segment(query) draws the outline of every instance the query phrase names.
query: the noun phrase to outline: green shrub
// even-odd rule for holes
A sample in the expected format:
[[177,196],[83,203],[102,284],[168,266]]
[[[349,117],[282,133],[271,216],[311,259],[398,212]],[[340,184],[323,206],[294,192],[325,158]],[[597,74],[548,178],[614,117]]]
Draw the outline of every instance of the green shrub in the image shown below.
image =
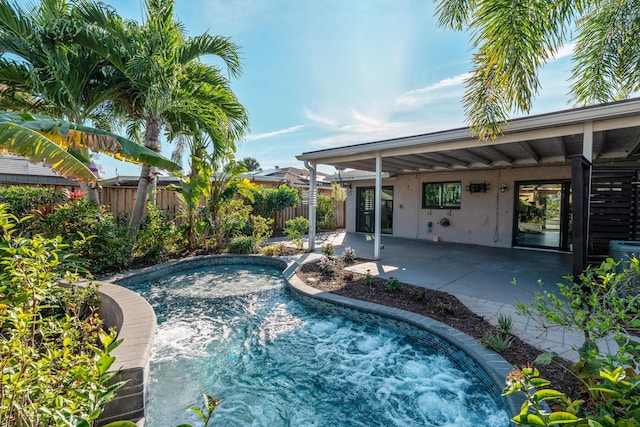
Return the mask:
[[129,264],[133,244],[133,240],[126,225],[117,222],[111,213],[102,211],[99,205],[85,199],[73,201],[56,209],[53,213],[39,217],[38,221],[32,225],[33,231],[48,237],[62,236],[63,243],[72,245],[78,256],[87,260],[89,269],[93,273],[98,273],[110,270],[123,268]]
[[[518,313],[527,315],[545,327],[561,327],[582,332],[585,342],[577,349],[580,360],[566,372],[574,375],[586,392],[585,399],[572,401],[561,392],[548,388],[550,381],[540,378],[537,370],[529,368],[514,371],[507,377],[507,386],[502,394],[523,393],[526,401],[522,406],[522,412],[512,419],[519,425],[553,425],[580,422],[576,425],[603,426],[640,426],[640,378],[636,370],[640,362],[640,343],[632,339],[640,323],[640,296],[637,290],[638,278],[640,274],[640,261],[634,257],[629,260],[622,272],[618,272],[619,263],[609,258],[598,266],[586,268],[577,278],[567,277],[567,282],[558,284],[560,295],[544,292],[536,295],[534,305],[517,303]],[[601,354],[597,345],[604,337],[614,337],[619,349],[613,354]],[[553,363],[563,366],[555,361],[557,354],[548,352],[538,356],[534,363],[541,365]],[[556,411],[551,413],[540,403],[551,399],[556,405]]]
[[333,210],[333,199],[328,196],[323,196],[318,196],[317,217],[317,229],[334,229],[336,226],[336,219]]
[[321,250],[323,254],[330,257],[333,256],[335,252],[335,248],[334,247],[331,243],[329,243],[321,245]]
[[14,215],[18,218],[22,218],[30,214],[35,210],[43,206],[55,206],[65,202],[67,198],[61,193],[57,192],[49,188],[12,186],[5,188],[0,188],[0,203],[5,204],[8,212]]
[[394,292],[402,290],[402,284],[397,278],[391,277],[386,281],[385,286],[387,290],[387,291]]
[[306,218],[302,217],[297,217],[286,221],[285,226],[284,232],[295,245],[299,249],[303,249],[303,236],[308,233],[309,227],[309,222]]
[[114,361],[110,353],[119,344],[114,341],[115,333],[105,334],[101,321],[95,312],[97,306],[96,286],[77,287],[79,266],[60,236],[50,239],[37,235],[27,238],[17,236],[15,232],[16,219],[4,212],[4,205],[0,205],[0,283],[0,426],[45,426],[60,425],[89,426],[100,414],[121,384],[108,385],[114,374],[106,372]]
[[267,245],[269,246],[264,246],[260,248],[260,251],[266,256],[274,256],[276,253],[277,249],[275,245]]
[[297,206],[300,202],[300,196],[298,190],[285,184],[283,184],[276,188],[260,189],[262,190],[254,192],[253,197],[254,200],[253,205],[256,212],[263,217],[272,217],[277,212],[287,208],[291,208]]
[[163,212],[152,205],[148,203],[148,216],[145,222],[139,230],[133,251],[133,257],[146,262],[157,262],[165,260],[167,256],[176,250],[178,243],[178,236],[174,226],[173,222],[169,220]]
[[257,252],[257,244],[256,239],[252,236],[246,236],[245,235],[233,237],[229,242],[228,249],[230,253],[237,254],[249,254]]
[[269,218],[265,218],[259,215],[250,215],[249,220],[249,225],[248,230],[245,230],[246,234],[248,234],[255,238],[258,245],[259,245],[267,241],[271,236],[273,232],[273,219]]

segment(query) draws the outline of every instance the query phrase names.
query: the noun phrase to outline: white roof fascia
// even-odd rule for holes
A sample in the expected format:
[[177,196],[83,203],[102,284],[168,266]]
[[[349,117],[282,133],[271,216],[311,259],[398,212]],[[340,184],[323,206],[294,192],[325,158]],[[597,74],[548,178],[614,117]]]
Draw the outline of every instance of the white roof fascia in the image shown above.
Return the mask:
[[541,115],[515,119],[503,128],[504,135],[492,140],[480,140],[472,136],[467,128],[462,128],[426,134],[373,142],[304,153],[295,157],[299,160],[320,160],[329,162],[350,161],[365,159],[370,159],[372,155],[380,152],[382,156],[409,154],[477,147],[485,145],[496,145],[521,141],[574,134],[583,134],[585,122],[593,122],[594,131],[636,126],[640,126],[640,99],[633,100],[563,111]]

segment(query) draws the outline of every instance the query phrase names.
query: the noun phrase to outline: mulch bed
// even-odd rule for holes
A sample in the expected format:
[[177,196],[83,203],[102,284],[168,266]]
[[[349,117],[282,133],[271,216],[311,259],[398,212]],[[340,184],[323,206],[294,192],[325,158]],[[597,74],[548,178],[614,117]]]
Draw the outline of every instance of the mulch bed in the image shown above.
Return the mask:
[[[385,287],[386,280],[374,277],[372,285],[366,284],[364,275],[344,270],[344,262],[342,258],[337,258],[337,267],[334,273],[330,275],[322,274],[318,262],[303,264],[297,271],[297,276],[308,285],[323,291],[347,297],[411,311],[434,319],[463,332],[480,342],[483,335],[487,333],[498,333],[499,329],[471,311],[455,297],[445,292],[407,285],[403,285],[401,290],[390,292]],[[580,396],[579,384],[575,377],[559,366],[552,365],[546,366],[534,365],[533,361],[542,351],[516,337],[514,337],[511,345],[502,355],[508,362],[517,367],[534,366],[539,369],[542,377],[551,381],[551,387],[558,390],[575,399]],[[570,367],[572,362],[561,360],[565,367]],[[355,263],[366,261],[356,259]]]

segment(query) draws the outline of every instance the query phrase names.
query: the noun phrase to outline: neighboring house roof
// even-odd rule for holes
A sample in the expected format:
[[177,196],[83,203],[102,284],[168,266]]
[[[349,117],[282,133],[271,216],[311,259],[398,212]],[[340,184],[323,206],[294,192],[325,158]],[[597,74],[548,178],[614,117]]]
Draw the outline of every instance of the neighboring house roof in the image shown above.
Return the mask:
[[503,127],[504,134],[493,140],[480,140],[472,136],[467,127],[425,134],[390,139],[303,153],[297,156],[297,160],[314,162],[345,168],[376,171],[376,156],[382,157],[382,170],[391,174],[502,167],[515,167],[556,164],[567,164],[570,157],[584,154],[595,162],[617,159],[635,160],[640,153],[640,98],[514,119]]
[[[246,178],[256,183],[273,183],[277,184],[282,183],[286,183],[295,187],[309,188],[309,174],[306,170],[290,167],[285,168],[276,168],[267,170],[242,173],[240,177]],[[104,187],[119,186],[137,186],[139,177],[135,176],[120,176],[103,180],[99,183]],[[179,184],[179,178],[172,176],[164,176],[160,175],[158,178],[158,185]],[[327,175],[322,173],[318,173],[317,182],[319,188],[331,188],[331,183],[326,179]]]
[[[259,171],[254,171],[243,174],[242,176],[258,182],[261,180],[276,182],[288,183],[294,187],[301,187],[308,188],[309,184],[310,174],[308,170],[292,167],[285,167],[283,168],[276,168]],[[316,177],[317,181],[317,186],[321,188],[330,188],[331,184],[328,178],[330,175],[320,172],[318,172]]]
[[75,181],[66,178],[60,175],[43,163],[32,163],[26,158],[20,156],[6,155],[0,155],[0,183],[5,184],[52,185],[78,185]]

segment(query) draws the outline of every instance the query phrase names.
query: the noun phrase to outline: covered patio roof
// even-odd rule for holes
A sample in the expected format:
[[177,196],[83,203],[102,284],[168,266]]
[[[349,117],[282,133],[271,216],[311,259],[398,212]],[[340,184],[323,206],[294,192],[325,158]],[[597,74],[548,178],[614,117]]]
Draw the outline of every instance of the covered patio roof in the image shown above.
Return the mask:
[[503,167],[517,167],[560,164],[568,164],[572,156],[583,155],[595,163],[615,159],[637,160],[640,155],[640,97],[629,100],[526,117],[513,120],[503,127],[503,134],[494,140],[481,140],[472,136],[467,128],[456,129],[302,153],[297,159],[343,168],[376,171],[376,157],[382,157],[382,171],[392,175],[407,173]]

